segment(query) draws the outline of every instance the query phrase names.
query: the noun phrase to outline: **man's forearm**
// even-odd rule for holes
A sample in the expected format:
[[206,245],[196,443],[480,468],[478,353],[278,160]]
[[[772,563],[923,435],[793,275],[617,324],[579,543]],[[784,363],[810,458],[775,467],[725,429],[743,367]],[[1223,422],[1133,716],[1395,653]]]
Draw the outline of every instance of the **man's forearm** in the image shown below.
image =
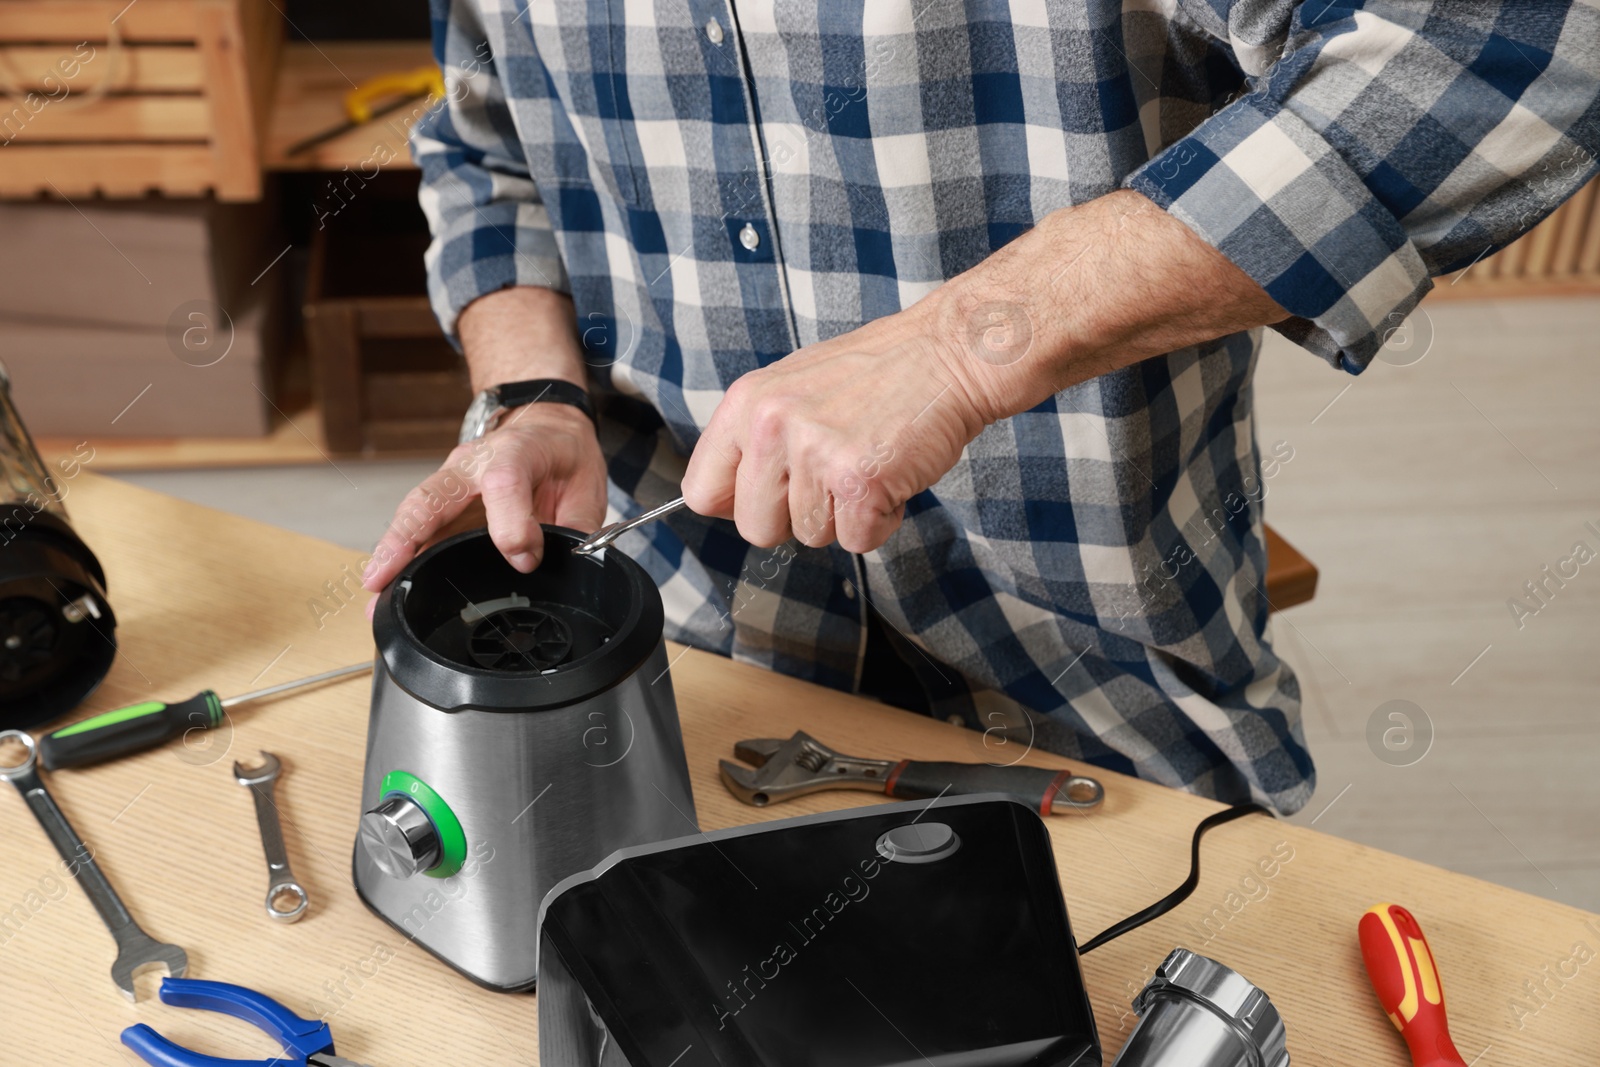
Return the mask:
[[1077,207],[1057,211],[976,267],[937,290],[930,299],[943,336],[962,352],[958,381],[986,423],[1030,409],[1061,389],[1140,360],[1287,318],[1287,313],[1228,259],[1141,194],[1121,190]]
[[575,314],[570,296],[543,287],[519,286],[492,292],[472,302],[460,315],[458,328],[474,391],[509,382],[539,378],[557,378],[582,386],[586,384],[585,365],[575,327]]

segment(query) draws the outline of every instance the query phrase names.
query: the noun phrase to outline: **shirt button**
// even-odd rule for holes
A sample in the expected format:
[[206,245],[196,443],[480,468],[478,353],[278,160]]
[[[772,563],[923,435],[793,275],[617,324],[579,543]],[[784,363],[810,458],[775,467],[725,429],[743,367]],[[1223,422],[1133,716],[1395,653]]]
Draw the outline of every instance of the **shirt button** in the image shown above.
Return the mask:
[[845,597],[852,600],[855,598],[856,593],[854,585],[851,581],[845,580],[842,584],[842,590]]
[[760,246],[760,233],[748,222],[738,233],[740,243],[746,250],[754,251]]
[[713,17],[706,22],[704,29],[705,33],[710,42],[716,45],[723,43],[724,37],[724,31],[717,19]]
[[947,716],[947,721],[951,724],[960,726],[965,724],[965,719],[963,715],[959,713],[952,713]]

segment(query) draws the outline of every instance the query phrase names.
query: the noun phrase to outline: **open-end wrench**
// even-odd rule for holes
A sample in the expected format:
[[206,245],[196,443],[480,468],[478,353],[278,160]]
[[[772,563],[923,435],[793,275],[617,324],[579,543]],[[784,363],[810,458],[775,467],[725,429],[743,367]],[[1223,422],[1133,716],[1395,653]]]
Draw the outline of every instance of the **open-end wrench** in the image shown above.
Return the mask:
[[[301,918],[308,906],[307,892],[296,880],[289,866],[278,809],[274,797],[274,786],[281,772],[281,763],[275,755],[261,751],[262,763],[258,768],[251,769],[236,761],[232,767],[236,782],[251,789],[269,872],[269,883],[265,903],[268,916],[282,922],[293,922]],[[297,899],[292,907],[286,910],[278,908],[278,899],[286,894]]]
[[67,866],[84,889],[118,945],[118,955],[110,969],[115,983],[130,1000],[137,1000],[135,976],[146,969],[162,966],[171,977],[182,978],[187,970],[187,957],[184,948],[155,941],[139,927],[94,859],[87,845],[76,833],[37,774],[35,741],[25,731],[7,730],[0,733],[0,746],[9,741],[24,745],[27,755],[20,764],[0,767],[0,778],[11,782],[22,795]]

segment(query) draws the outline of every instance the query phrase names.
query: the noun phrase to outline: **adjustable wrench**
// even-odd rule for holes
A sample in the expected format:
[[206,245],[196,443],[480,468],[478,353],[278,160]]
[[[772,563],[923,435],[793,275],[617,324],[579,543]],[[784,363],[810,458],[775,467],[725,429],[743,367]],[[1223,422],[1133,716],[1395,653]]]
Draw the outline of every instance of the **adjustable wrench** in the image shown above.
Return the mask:
[[155,941],[139,927],[98,865],[87,846],[72,827],[37,774],[35,741],[25,731],[7,730],[0,733],[0,744],[11,740],[26,747],[26,760],[14,766],[0,767],[0,778],[11,782],[22,795],[67,866],[83,888],[118,945],[118,955],[111,968],[113,981],[130,1000],[137,1000],[134,977],[147,968],[163,966],[171,977],[182,978],[187,970],[187,957],[184,948]]
[[839,753],[801,731],[786,739],[768,738],[748,739],[735,743],[735,757],[754,766],[748,768],[727,760],[720,761],[721,780],[737,799],[756,807],[828,789],[857,789],[884,793],[891,797],[910,799],[998,792],[1024,802],[1043,815],[1070,810],[1080,812],[1099,807],[1105,794],[1100,781],[1070,771],[1024,766],[869,759]]
[[[232,767],[236,782],[251,789],[269,872],[269,885],[265,900],[267,914],[275,920],[288,923],[297,921],[308,908],[307,892],[295,879],[288,862],[278,810],[274,797],[274,785],[281,772],[281,763],[275,755],[261,751],[262,765],[253,770],[236,761]],[[293,896],[297,902],[285,911],[277,906],[278,897],[286,894]]]

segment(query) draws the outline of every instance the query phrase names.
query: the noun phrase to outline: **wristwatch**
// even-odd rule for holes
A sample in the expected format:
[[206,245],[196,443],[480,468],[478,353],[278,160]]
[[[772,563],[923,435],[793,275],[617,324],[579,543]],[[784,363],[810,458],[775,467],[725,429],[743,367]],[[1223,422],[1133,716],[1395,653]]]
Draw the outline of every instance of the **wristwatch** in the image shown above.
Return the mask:
[[485,389],[476,395],[463,420],[458,443],[467,443],[477,439],[494,429],[506,412],[526,404],[542,402],[560,403],[578,408],[598,427],[597,417],[586,390],[572,383],[558,379],[536,379],[502,384]]

